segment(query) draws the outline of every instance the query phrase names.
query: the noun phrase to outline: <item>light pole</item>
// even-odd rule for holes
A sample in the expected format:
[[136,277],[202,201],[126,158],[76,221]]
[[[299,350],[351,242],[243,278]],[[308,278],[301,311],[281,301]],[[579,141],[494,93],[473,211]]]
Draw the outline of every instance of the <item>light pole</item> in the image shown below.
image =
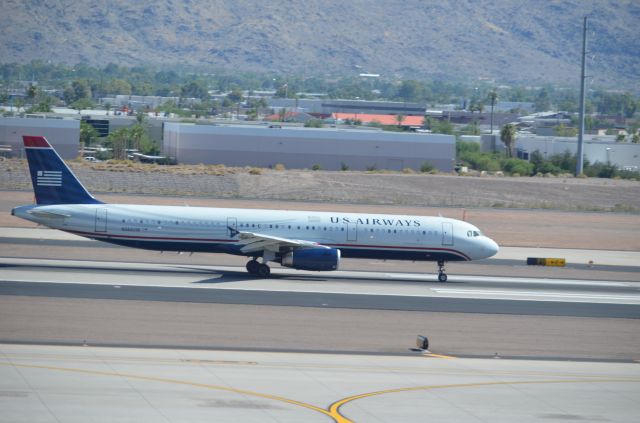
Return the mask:
[[583,148],[584,128],[585,124],[584,120],[585,108],[585,85],[586,77],[585,73],[586,65],[586,56],[587,34],[587,18],[585,15],[583,26],[583,40],[582,51],[581,74],[581,82],[580,105],[579,127],[577,151],[576,170],[575,176],[578,176],[583,173]]

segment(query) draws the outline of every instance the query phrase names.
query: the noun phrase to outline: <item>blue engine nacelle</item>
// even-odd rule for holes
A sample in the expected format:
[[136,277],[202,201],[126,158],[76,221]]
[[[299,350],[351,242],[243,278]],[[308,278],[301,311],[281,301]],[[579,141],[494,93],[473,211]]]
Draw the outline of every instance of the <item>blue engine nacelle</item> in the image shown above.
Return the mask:
[[340,250],[326,247],[315,247],[313,248],[303,248],[292,251],[283,255],[281,265],[301,270],[322,271],[330,271],[338,269],[340,260]]

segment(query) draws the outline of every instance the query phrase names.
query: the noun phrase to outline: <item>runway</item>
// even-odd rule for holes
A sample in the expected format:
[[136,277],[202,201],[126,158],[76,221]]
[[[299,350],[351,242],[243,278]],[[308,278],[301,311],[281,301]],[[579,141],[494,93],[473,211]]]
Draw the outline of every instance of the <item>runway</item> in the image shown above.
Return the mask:
[[[0,315],[4,314],[0,328],[0,340],[100,345],[163,346],[183,345],[198,348],[226,348],[298,351],[406,354],[418,334],[429,335],[436,353],[460,356],[494,356],[576,359],[635,360],[640,349],[640,283],[475,276],[458,277],[454,283],[439,284],[433,275],[354,271],[342,271],[321,274],[277,268],[271,279],[254,279],[240,268],[229,266],[179,265],[1,258]],[[43,322],[33,316],[66,322],[43,331]],[[94,322],[90,328],[84,327],[87,321]]]
[[[640,280],[635,254],[596,253],[601,262],[593,268],[574,260],[566,269],[527,268],[519,263],[522,250],[493,262],[451,267],[449,283],[441,283],[419,263],[350,261],[344,270],[328,273],[303,272],[274,266],[271,279],[255,279],[245,273],[242,259],[218,255],[160,255],[90,242],[47,238],[2,238],[0,264],[0,421],[22,422],[131,421],[356,422],[409,420],[526,422],[579,420],[623,422],[634,421],[640,410],[636,399],[640,390]],[[416,350],[416,335],[428,336],[429,351]]]

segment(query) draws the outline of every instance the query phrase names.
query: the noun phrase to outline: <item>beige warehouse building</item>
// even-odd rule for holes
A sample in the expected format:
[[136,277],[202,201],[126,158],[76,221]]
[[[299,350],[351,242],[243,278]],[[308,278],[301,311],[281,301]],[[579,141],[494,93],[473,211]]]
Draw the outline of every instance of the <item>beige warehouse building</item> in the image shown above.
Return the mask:
[[367,130],[324,128],[287,128],[260,126],[204,125],[165,123],[163,138],[163,154],[177,158],[179,163],[194,164],[224,164],[230,166],[247,166],[270,167],[280,163],[287,168],[312,168],[315,164],[326,170],[340,170],[344,165],[353,170],[381,169],[398,170],[409,168],[417,170],[426,162],[444,172],[452,171],[455,164],[455,137],[450,135],[434,134],[401,133]]

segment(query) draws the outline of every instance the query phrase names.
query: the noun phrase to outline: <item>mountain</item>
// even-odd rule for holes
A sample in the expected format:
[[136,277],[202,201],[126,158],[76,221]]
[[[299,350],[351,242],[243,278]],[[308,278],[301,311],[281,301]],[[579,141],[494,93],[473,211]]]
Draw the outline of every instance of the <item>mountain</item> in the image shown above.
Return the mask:
[[589,16],[589,72],[597,85],[621,88],[637,88],[640,78],[640,4],[637,0],[444,0],[436,1],[414,0],[267,0],[259,2],[248,0],[158,0],[151,2],[76,0],[3,0],[0,21],[0,57],[2,62],[28,62],[35,59],[72,64],[84,62],[101,67],[110,62],[130,66],[144,64],[205,66],[213,69],[264,71],[308,75],[348,75],[363,72],[378,73],[386,77],[468,80],[487,79],[502,83],[554,83],[578,85],[583,16]]

